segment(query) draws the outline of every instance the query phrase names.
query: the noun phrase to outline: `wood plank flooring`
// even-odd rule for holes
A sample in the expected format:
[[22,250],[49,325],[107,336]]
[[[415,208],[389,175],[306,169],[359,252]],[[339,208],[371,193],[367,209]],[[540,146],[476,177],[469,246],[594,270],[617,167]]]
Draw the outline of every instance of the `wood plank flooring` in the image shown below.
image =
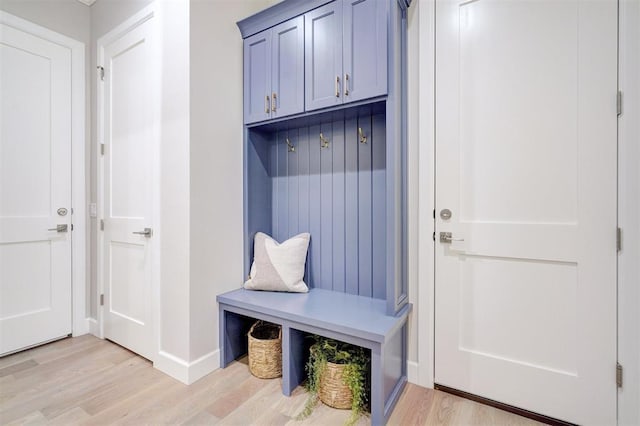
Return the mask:
[[[218,370],[189,386],[183,384],[153,368],[150,362],[113,343],[86,335],[66,339],[5,357],[0,359],[0,425],[101,425],[110,424],[125,425],[166,424],[205,425],[342,425],[349,415],[348,411],[332,409],[320,404],[309,418],[301,422],[294,419],[304,406],[308,394],[299,386],[291,397],[281,395],[281,379],[263,380],[252,377],[244,360],[235,362],[227,368]],[[538,425],[534,421],[455,396],[409,384],[405,389],[389,422],[390,425]],[[362,417],[358,425],[370,425],[369,417]]]

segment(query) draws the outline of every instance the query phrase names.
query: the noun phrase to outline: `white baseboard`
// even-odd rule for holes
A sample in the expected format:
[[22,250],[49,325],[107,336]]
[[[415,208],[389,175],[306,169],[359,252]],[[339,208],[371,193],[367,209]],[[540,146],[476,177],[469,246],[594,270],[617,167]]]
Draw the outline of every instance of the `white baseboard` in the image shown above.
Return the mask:
[[219,368],[219,350],[215,350],[205,355],[190,363],[182,359],[164,351],[160,351],[154,363],[154,367],[166,374],[188,385],[193,383],[206,375]]
[[96,319],[92,318],[87,318],[88,327],[89,333],[96,336],[96,337],[103,338],[100,334],[100,328],[98,323]]
[[408,361],[407,364],[407,373],[408,381],[413,384],[420,385],[419,381],[419,377],[418,370],[419,370],[418,363],[414,361]]

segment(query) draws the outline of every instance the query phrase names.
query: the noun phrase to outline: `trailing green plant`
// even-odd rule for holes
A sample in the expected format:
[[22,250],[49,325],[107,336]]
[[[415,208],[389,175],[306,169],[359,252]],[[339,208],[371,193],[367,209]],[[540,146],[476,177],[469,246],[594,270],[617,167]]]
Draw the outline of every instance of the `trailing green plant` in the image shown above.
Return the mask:
[[310,357],[305,366],[307,377],[306,388],[310,394],[303,410],[296,418],[301,420],[310,416],[318,402],[319,398],[318,394],[321,378],[327,368],[327,362],[344,365],[342,378],[345,385],[349,387],[352,397],[351,414],[345,425],[352,425],[356,423],[359,417],[367,412],[367,392],[370,361],[370,355],[368,351],[361,347],[320,336],[313,335],[315,342],[310,349]]

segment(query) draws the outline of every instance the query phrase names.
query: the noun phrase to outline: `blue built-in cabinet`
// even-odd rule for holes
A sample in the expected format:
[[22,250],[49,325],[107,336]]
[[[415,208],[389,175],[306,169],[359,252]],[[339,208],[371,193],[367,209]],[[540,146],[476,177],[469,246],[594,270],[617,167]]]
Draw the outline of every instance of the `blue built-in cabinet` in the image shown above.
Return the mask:
[[305,14],[305,48],[307,53],[305,57],[305,107],[307,111],[382,96],[387,93],[387,38],[388,1],[370,0],[337,0]]
[[311,290],[306,295],[248,291],[241,289],[219,295],[221,360],[223,367],[246,352],[246,333],[252,319],[262,319],[282,325],[283,392],[288,395],[304,378],[304,363],[308,355],[308,334],[320,334],[369,348],[372,359],[370,400],[373,425],[387,420],[407,378],[407,321],[411,308],[407,296],[406,167],[406,37],[408,0],[285,0],[237,23],[244,39],[244,277],[238,277],[239,284],[248,273],[253,259],[253,242],[256,232],[271,234],[280,242],[304,231],[312,234],[304,277]]
[[299,16],[244,39],[244,114],[246,123],[250,123],[283,117],[304,111],[304,17]]

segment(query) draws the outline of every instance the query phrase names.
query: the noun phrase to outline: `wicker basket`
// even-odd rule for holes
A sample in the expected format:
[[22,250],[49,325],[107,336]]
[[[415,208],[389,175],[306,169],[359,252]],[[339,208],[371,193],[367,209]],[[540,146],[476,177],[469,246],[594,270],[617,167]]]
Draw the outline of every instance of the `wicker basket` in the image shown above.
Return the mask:
[[339,409],[351,409],[353,398],[350,388],[344,383],[343,376],[345,365],[327,362],[327,365],[321,376],[318,391],[320,400],[325,404],[331,407]]
[[[256,321],[252,326],[248,334],[248,343],[249,365],[250,372],[256,377],[266,379],[274,378],[282,376],[282,334],[281,327],[277,325],[260,321]],[[277,337],[268,336],[269,334],[276,335]]]

